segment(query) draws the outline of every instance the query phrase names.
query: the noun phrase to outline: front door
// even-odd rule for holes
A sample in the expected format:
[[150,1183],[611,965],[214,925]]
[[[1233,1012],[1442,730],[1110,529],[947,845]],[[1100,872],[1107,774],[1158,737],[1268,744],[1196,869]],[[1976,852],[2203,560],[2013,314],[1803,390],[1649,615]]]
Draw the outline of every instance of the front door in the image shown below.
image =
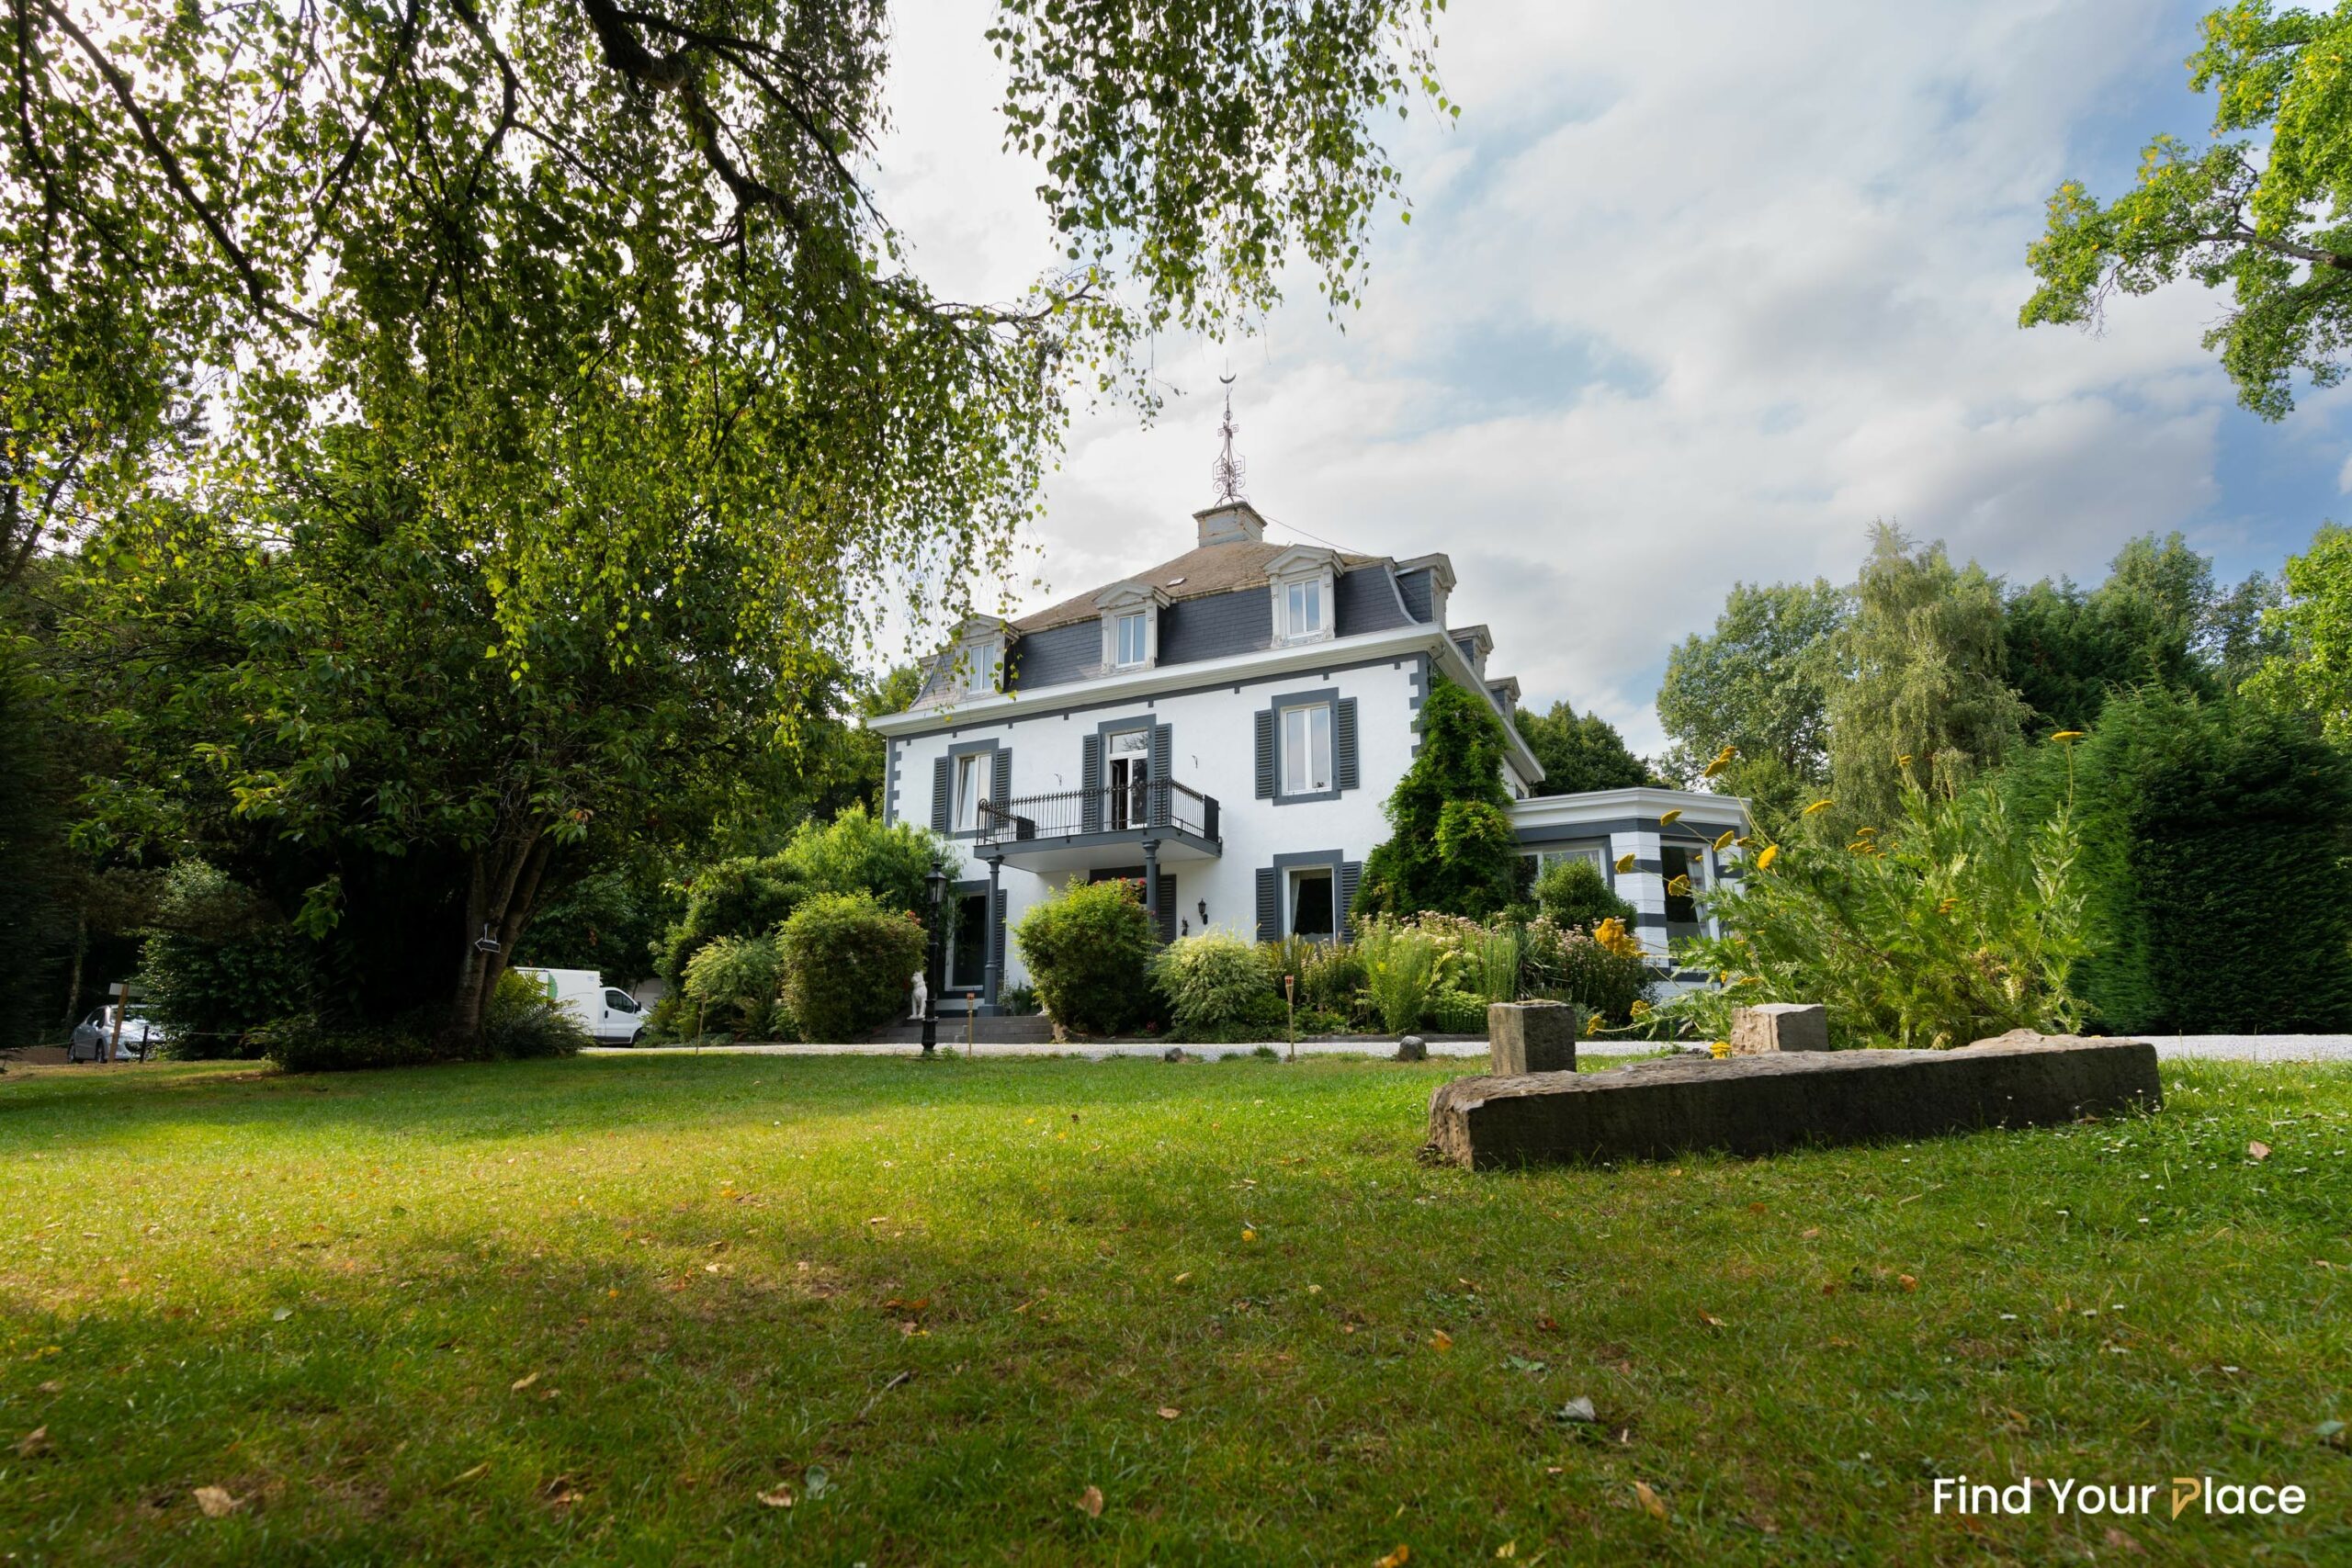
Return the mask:
[[1113,733],[1108,741],[1110,825],[1114,830],[1148,825],[1149,818],[1148,799],[1149,770],[1148,732],[1139,729]]

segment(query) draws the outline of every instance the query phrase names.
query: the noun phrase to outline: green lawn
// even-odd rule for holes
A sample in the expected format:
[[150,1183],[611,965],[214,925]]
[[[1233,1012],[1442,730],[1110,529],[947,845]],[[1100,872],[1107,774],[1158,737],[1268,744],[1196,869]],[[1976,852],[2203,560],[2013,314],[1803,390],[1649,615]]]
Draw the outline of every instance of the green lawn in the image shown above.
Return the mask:
[[[2352,1457],[2316,1430],[2352,1413],[2352,1073],[2217,1065],[2166,1069],[2167,1110],[2153,1119],[1861,1151],[1481,1177],[1415,1162],[1429,1090],[1461,1064],[620,1057],[318,1078],[216,1066],[16,1071],[0,1079],[0,1557],[11,1562],[1373,1562],[1408,1544],[1414,1562],[2118,1560],[2352,1561]],[[2125,1520],[2052,1517],[1964,1521],[1929,1512],[1931,1476],[2158,1483],[2187,1473],[2307,1487],[2301,1518]],[[241,1506],[207,1517],[194,1492],[217,1485]],[[1557,1418],[1580,1395],[1598,1422]]]

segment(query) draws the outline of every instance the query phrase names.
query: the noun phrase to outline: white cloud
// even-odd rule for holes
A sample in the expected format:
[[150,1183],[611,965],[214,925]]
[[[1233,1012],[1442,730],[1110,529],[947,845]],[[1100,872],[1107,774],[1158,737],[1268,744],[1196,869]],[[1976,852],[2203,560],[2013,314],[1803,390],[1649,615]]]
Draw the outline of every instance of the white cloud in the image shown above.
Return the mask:
[[[1401,141],[1416,222],[1383,225],[1366,307],[1335,333],[1306,287],[1253,343],[1158,345],[1159,371],[1188,393],[1148,432],[1114,411],[1080,418],[1036,542],[1052,591],[1069,592],[1177,553],[1208,490],[1216,373],[1230,352],[1252,495],[1271,518],[1351,547],[1405,554],[1445,548],[1462,575],[1456,614],[1493,626],[1497,668],[1519,672],[1533,703],[1562,696],[1617,721],[1638,749],[1659,743],[1651,700],[1666,649],[1711,621],[1732,581],[1850,574],[1869,523],[1885,516],[2010,574],[2090,573],[2132,533],[2188,525],[2215,502],[2219,420],[2231,394],[2198,339],[2213,305],[2189,289],[2126,303],[2103,337],[2014,326],[2042,199],[2130,94],[2178,78],[2188,24],[2130,0],[1917,6],[1570,6],[1534,3],[1449,12],[1440,62],[1464,114],[1453,130],[1418,121]],[[881,186],[935,283],[973,297],[1010,297],[1054,255],[1032,197],[1035,171],[1001,154],[992,115],[1000,80],[978,40],[984,7],[944,3],[903,14]]]

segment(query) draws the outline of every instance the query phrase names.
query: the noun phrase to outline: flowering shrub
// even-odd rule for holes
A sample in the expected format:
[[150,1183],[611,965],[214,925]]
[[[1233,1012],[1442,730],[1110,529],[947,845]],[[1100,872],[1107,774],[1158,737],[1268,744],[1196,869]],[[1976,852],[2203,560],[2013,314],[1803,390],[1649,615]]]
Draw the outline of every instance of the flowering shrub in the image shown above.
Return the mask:
[[1707,906],[1727,934],[1682,943],[1677,960],[1714,972],[1723,990],[1690,993],[1659,1012],[1704,1038],[1725,1039],[1733,1006],[1765,1001],[1817,1002],[1826,1006],[1834,1043],[1944,1048],[2022,1027],[2048,1032],[2077,1032],[2086,1014],[2074,989],[2074,964],[2086,952],[2084,879],[2070,800],[2037,827],[2019,822],[1991,787],[1932,793],[1907,778],[1897,823],[1832,833],[1830,815],[1808,814],[1751,863],[1749,874],[1710,894]]
[[1414,925],[1381,919],[1361,920],[1359,944],[1366,968],[1365,990],[1388,1032],[1401,1033],[1421,1027],[1432,993],[1436,991],[1448,957],[1438,938]]
[[1198,1037],[1246,1027],[1281,1029],[1287,1015],[1280,994],[1279,947],[1259,944],[1227,932],[1213,931],[1181,939],[1164,948],[1151,960],[1152,976],[1173,1012],[1173,1024],[1187,1035]]

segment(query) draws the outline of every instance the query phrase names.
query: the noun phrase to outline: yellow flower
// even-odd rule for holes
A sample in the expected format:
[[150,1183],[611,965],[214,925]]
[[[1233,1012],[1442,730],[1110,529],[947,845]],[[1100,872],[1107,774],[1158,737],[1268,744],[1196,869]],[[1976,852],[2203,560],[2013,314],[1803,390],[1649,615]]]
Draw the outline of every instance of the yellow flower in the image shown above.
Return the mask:
[[1683,813],[1678,808],[1667,812],[1660,817],[1659,822],[1662,827],[1670,826],[1679,819]]
[[1620,957],[1636,957],[1640,952],[1639,944],[1626,929],[1622,919],[1616,917],[1608,917],[1593,927],[1592,936],[1595,942],[1605,950]]
[[1856,829],[1858,837],[1866,837],[1874,836],[1879,830],[1873,826],[1866,826]]
[[1757,855],[1756,865],[1758,870],[1768,869],[1778,856],[1778,845],[1768,845]]
[[1589,1037],[1598,1033],[1601,1026],[1601,1016],[1597,1013],[1589,1013],[1586,1018],[1583,1030],[1584,1034]]
[[1619,857],[1615,863],[1615,870],[1622,874],[1633,871],[1636,863],[1636,856],[1633,853],[1626,853]]
[[2086,732],[2070,729],[2054,732],[2050,739],[2053,741],[2061,743],[2070,742],[2074,739],[2083,738]]
[[1667,892],[1679,897],[1690,894],[1691,890],[1691,885],[1687,874],[1679,874],[1667,884]]
[[1702,771],[1702,778],[1712,779],[1730,765],[1736,756],[1736,748],[1726,743]]
[[1717,852],[1722,852],[1733,843],[1736,836],[1736,829],[1727,829],[1713,841],[1713,849]]
[[1804,808],[1801,817],[1810,817],[1830,807],[1834,803],[1833,799],[1826,797],[1815,802]]
[[1645,1000],[1636,999],[1630,1008],[1630,1016],[1635,1019],[1646,1018],[1652,1010],[1650,1004]]
[[1898,759],[1898,766],[1907,768],[1913,761],[1913,756],[1909,754],[1903,754]]

